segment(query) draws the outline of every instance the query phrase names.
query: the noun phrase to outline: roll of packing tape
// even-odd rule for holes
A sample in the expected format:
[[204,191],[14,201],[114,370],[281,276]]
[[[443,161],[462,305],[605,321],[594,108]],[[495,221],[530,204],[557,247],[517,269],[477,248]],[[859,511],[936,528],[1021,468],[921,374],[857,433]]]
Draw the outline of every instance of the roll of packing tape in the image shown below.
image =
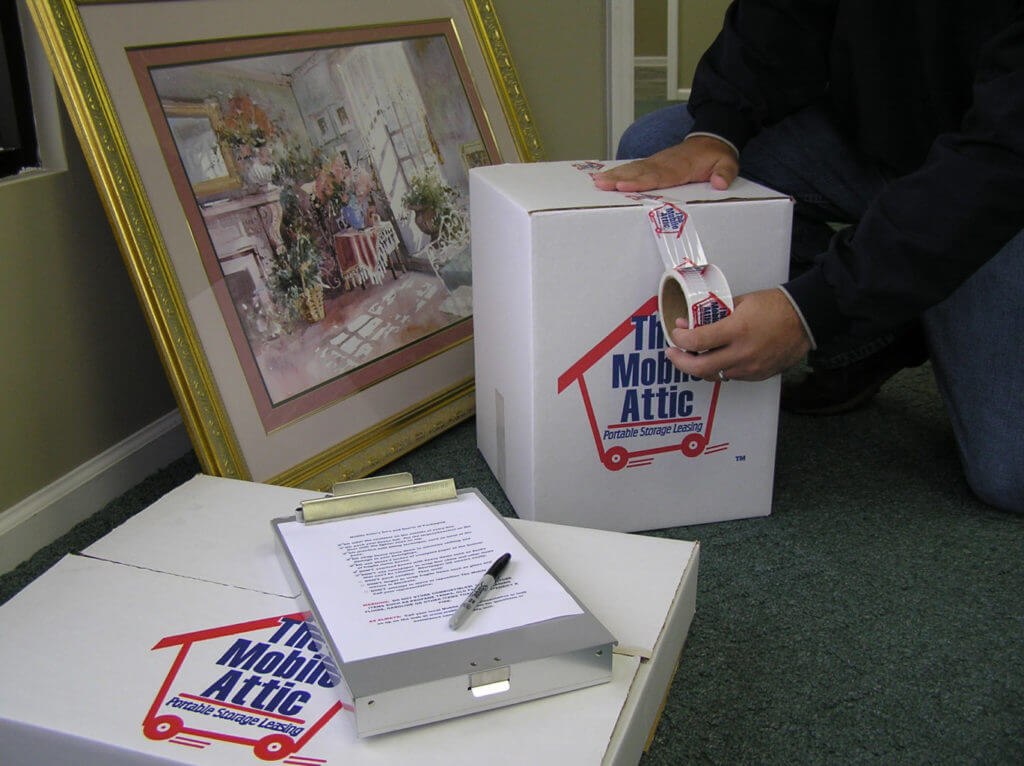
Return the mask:
[[[675,346],[670,337],[677,318],[686,317],[690,328],[712,324],[730,315],[734,306],[732,294],[725,276],[717,266],[708,262],[703,246],[692,220],[680,201],[656,193],[640,192],[636,193],[623,193],[625,197],[641,203],[647,213],[652,231],[665,271],[660,282],[658,296],[659,317],[667,344]],[[592,176],[605,169],[604,163],[594,161],[574,162],[573,167]]]
[[685,262],[673,269],[666,271],[661,278],[658,295],[659,315],[667,344],[675,346],[671,338],[671,331],[675,329],[676,318],[685,317],[691,328],[712,324],[732,313],[734,303],[726,278],[719,268],[713,264],[697,266]]

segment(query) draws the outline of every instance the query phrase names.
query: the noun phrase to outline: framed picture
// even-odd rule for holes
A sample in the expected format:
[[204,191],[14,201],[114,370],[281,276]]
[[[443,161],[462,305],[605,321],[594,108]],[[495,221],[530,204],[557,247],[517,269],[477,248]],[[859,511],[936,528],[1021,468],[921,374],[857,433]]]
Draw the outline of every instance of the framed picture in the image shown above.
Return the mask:
[[321,0],[28,0],[205,472],[216,475],[321,489],[335,481],[367,474],[473,414],[472,291],[468,206],[468,169],[482,163],[543,160],[543,153],[493,6],[484,0],[400,0],[391,3]]
[[460,148],[460,152],[464,166],[469,169],[490,164],[488,152],[482,140],[477,140],[464,144]]

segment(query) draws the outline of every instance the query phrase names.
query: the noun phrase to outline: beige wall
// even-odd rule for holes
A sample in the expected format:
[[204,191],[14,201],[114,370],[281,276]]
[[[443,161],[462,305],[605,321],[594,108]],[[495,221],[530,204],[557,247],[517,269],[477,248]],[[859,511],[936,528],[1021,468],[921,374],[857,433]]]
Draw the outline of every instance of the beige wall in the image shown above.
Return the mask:
[[[68,171],[0,183],[0,298],[5,312],[0,328],[0,388],[4,401],[0,422],[0,510],[10,507],[173,409],[175,405],[136,298],[78,145],[65,117]],[[500,0],[496,8],[549,159],[601,158],[605,147],[604,61],[605,25],[603,0],[566,0],[557,4],[557,13],[546,0]]]
[[638,57],[663,57],[667,55],[667,5],[666,0],[634,0],[634,55]]
[[600,0],[499,0],[494,3],[549,160],[600,159],[606,157],[605,53],[605,2]]
[[133,290],[83,158],[62,108],[68,171],[0,182],[0,303],[4,308],[4,320],[0,326],[0,387],[5,405],[0,409],[0,510],[13,505],[176,407]]
[[690,88],[693,76],[699,58],[714,40],[721,28],[726,8],[729,4],[729,0],[679,0],[678,59],[678,82],[680,88]]
[[[678,50],[678,83],[680,88],[689,88],[696,65],[700,57],[714,39],[721,27],[723,17],[730,0],[678,0],[678,28],[677,32]],[[634,0],[634,56],[667,56],[666,30],[668,19],[666,0]]]

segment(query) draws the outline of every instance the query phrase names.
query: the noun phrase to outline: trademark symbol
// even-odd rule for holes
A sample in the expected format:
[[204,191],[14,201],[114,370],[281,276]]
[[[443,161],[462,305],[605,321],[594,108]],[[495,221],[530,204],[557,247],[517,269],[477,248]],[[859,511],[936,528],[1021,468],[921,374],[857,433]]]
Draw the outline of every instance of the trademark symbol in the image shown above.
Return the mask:
[[745,461],[746,457],[745,455],[738,455],[734,457],[737,462],[741,462]]

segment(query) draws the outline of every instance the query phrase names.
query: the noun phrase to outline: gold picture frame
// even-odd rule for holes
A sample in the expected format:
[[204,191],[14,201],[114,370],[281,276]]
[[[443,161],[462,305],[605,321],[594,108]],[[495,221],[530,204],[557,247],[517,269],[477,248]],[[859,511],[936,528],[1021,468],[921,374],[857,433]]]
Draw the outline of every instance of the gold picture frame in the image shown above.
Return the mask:
[[[366,475],[474,413],[464,146],[480,140],[492,162],[535,161],[545,158],[493,5],[485,0],[399,0],[389,4],[332,0],[27,0],[118,241],[203,470],[208,474],[324,490],[335,481]],[[280,321],[288,291],[320,282],[322,311],[332,322],[326,331]],[[440,213],[440,225],[422,221],[413,192],[414,179],[430,176],[461,202]],[[460,133],[437,117],[431,99],[418,89],[447,98],[445,114],[461,114]],[[342,243],[359,240],[364,258],[346,278]],[[414,320],[430,311],[441,319],[409,322],[409,310],[387,309],[418,289]],[[406,164],[396,170],[378,135],[397,135],[385,147]],[[257,145],[266,167],[242,167]],[[243,117],[262,101],[261,120],[236,119],[240,103]],[[289,272],[287,266],[304,252],[313,255]],[[430,89],[420,87],[422,72],[433,72]],[[419,335],[403,335],[405,324],[420,326]],[[292,88],[293,97],[283,109],[281,94]],[[331,367],[331,354],[349,366]],[[420,56],[416,68],[400,62]]]

